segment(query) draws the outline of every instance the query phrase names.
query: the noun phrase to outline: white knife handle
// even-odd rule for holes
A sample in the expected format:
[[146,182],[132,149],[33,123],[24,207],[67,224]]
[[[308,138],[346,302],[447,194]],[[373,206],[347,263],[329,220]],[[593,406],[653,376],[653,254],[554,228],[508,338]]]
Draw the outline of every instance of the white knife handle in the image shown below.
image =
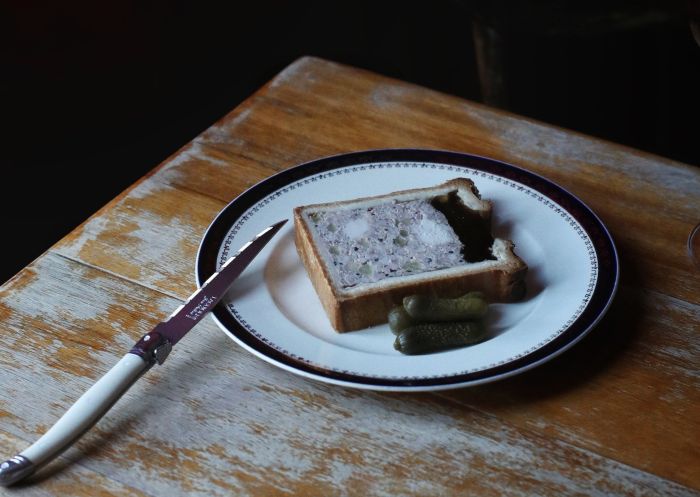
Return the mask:
[[27,476],[62,452],[99,420],[151,364],[137,355],[128,352],[122,359],[77,400],[73,406],[37,441],[18,455],[0,464],[0,485],[8,486]]

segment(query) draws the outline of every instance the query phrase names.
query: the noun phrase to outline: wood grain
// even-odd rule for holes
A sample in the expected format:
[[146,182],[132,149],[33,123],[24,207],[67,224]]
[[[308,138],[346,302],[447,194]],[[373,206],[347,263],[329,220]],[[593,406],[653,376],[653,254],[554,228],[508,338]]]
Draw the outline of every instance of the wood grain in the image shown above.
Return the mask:
[[[356,150],[397,147],[446,149],[486,156],[512,163],[543,175],[570,190],[590,206],[608,226],[632,270],[623,270],[623,279],[645,288],[658,290],[694,303],[700,303],[700,285],[697,278],[688,278],[688,273],[697,273],[686,254],[687,235],[700,219],[700,179],[697,168],[517,116],[370,73],[311,58],[304,58],[293,64],[239,108],[221,120],[195,140],[188,153],[203,152],[198,161],[182,161],[179,155],[165,164],[166,176],[176,186],[189,188],[228,202],[244,189],[273,172],[320,157]],[[253,178],[248,184],[241,185],[240,176]],[[212,168],[211,160],[221,161],[218,168]]]
[[[152,371],[116,405],[112,412],[65,455],[67,462],[58,462],[63,478],[78,478],[86,469],[124,487],[137,480],[139,490],[147,495],[274,495],[319,493],[323,495],[458,495],[468,490],[483,495],[515,495],[531,492],[549,494],[563,488],[581,495],[599,491],[605,495],[692,495],[686,488],[534,431],[518,428],[491,416],[433,395],[405,395],[359,392],[313,383],[274,368],[235,346],[209,321],[187,336],[165,365]],[[16,375],[8,393],[16,400],[3,408],[3,429],[16,438],[33,438],[45,430],[97,376],[103,374],[120,356],[108,344],[117,343],[122,350],[152,323],[143,320],[145,305],[153,321],[179,300],[51,253],[38,260],[26,273],[33,277],[15,279],[2,295],[3,313],[13,314],[53,295],[53,306],[37,306],[42,312],[41,323],[33,328],[28,321],[10,322],[8,332],[2,336],[2,350],[15,349],[11,357],[2,356],[3,368],[12,367],[26,373]],[[24,348],[14,340],[24,329],[23,342],[35,345]],[[68,349],[57,362],[57,347]],[[34,383],[33,379],[44,374],[48,381]],[[76,298],[84,299],[81,307],[72,305]],[[56,296],[56,288],[70,289]]]
[[[73,464],[64,457],[60,457],[57,461],[10,490],[4,489],[0,490],[0,494],[27,497],[68,496],[83,497],[94,497],[98,495],[102,497],[146,497],[147,495],[133,485],[126,485],[118,483],[105,476],[90,470]],[[16,452],[26,447],[26,441],[13,438],[0,432],[0,446],[5,450]]]
[[185,189],[176,189],[162,183],[152,177],[143,181],[125,196],[114,201],[110,208],[93,217],[59,243],[54,250],[64,256],[78,260],[92,266],[101,267],[130,280],[184,298],[190,295],[196,288],[194,277],[194,264],[197,248],[206,228],[225,203]]
[[77,229],[0,289],[0,382],[0,449],[9,455],[38,436],[147,329],[172,311],[194,288],[194,264],[199,240],[220,209],[245,189],[276,172],[308,160],[353,150],[400,147],[448,149],[488,156],[522,166],[558,182],[591,206],[608,226],[620,249],[623,282],[610,312],[591,335],[564,355],[527,373],[490,385],[435,394],[384,394],[350,390],[312,382],[277,369],[241,350],[207,320],[181,342],[163,367],[155,368],[117,404],[111,413],[48,470],[54,474],[19,489],[25,495],[62,495],[86,493],[82,481],[109,495],[255,495],[700,495],[700,385],[697,358],[700,352],[700,277],[685,253],[685,238],[700,214],[700,174],[696,168],[547,125],[371,73],[314,58],[302,58],[291,65],[264,87]]

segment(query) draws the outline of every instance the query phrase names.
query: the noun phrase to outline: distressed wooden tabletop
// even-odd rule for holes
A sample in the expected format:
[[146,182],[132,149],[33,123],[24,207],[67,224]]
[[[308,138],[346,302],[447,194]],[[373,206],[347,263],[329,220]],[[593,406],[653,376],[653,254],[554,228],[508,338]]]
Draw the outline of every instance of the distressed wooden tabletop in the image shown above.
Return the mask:
[[206,228],[219,211],[243,190],[278,171],[318,157],[365,149],[402,147],[445,149],[488,156],[527,168],[564,186],[593,208],[610,229],[621,255],[621,284],[613,306],[597,328],[573,349],[532,371],[492,384],[437,393],[378,393],[331,386],[287,373],[245,352],[207,319],[181,342],[163,367],[154,368],[79,442],[23,485],[1,491],[3,495],[113,495],[176,496],[271,495],[376,496],[475,495],[700,495],[700,275],[686,254],[686,236],[700,219],[700,169],[503,112],[392,79],[315,58],[302,58],[67,236],[0,289],[0,452],[6,457],[21,451],[41,434],[150,327],[168,315],[196,288],[194,274],[196,251]]

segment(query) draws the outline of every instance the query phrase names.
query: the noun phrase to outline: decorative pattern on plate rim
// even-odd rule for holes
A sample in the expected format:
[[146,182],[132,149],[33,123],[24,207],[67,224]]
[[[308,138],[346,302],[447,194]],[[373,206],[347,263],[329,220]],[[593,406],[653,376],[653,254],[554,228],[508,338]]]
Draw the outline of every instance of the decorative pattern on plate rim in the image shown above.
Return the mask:
[[568,329],[584,311],[592,297],[598,276],[598,260],[593,243],[584,229],[566,210],[542,194],[522,184],[495,174],[463,166],[426,162],[376,162],[343,167],[311,175],[279,189],[263,198],[247,210],[239,218],[226,236],[219,252],[218,263],[219,267],[225,263],[229,256],[233,240],[244,224],[260,210],[283,195],[309,184],[335,177],[377,169],[403,168],[444,170],[478,178],[485,178],[516,190],[533,198],[560,216],[569,224],[585,245],[591,267],[588,284],[582,302],[570,317],[563,325],[537,344],[517,354],[480,368],[475,368],[439,375],[417,376],[402,376],[372,375],[362,372],[341,369],[318,363],[292,353],[271,341],[247,322],[232,303],[227,304],[226,308],[241,326],[263,343],[284,355],[314,368],[337,373],[377,379],[414,381],[436,379],[476,373],[497,367],[514,361],[530,354],[550,343]]

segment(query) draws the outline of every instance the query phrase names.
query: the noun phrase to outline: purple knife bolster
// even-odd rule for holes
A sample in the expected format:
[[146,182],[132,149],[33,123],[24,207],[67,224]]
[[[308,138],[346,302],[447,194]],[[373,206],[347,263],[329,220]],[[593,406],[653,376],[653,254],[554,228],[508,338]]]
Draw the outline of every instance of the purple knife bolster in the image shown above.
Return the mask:
[[37,468],[29,459],[20,455],[18,455],[8,460],[1,463],[0,466],[0,486],[4,487],[9,486],[34,472]]
[[[267,228],[247,244],[216,273],[175,312],[165,321],[160,323],[136,342],[129,353],[139,356],[148,366],[140,372],[144,372],[157,363],[163,363],[176,343],[216,305],[229,288],[231,284],[267,243],[288,220],[283,220]],[[19,455],[0,463],[0,486],[6,487],[14,484],[35,471],[38,466],[23,455]],[[43,464],[52,458],[54,453],[38,463]],[[118,392],[117,398],[124,392]]]
[[140,340],[135,344],[129,352],[139,356],[150,366],[156,363],[161,364],[163,363],[172,349],[172,345],[170,341],[160,333],[159,329],[161,329],[166,323],[159,323],[152,331],[142,336]]
[[215,307],[234,281],[266,244],[287,221],[283,220],[270,227],[261,233],[234,256],[198,290],[172,315],[165,321],[160,323],[151,331],[143,336],[133,347],[129,352],[140,357],[147,363],[149,367],[156,363],[162,364],[175,344],[214,307]]

